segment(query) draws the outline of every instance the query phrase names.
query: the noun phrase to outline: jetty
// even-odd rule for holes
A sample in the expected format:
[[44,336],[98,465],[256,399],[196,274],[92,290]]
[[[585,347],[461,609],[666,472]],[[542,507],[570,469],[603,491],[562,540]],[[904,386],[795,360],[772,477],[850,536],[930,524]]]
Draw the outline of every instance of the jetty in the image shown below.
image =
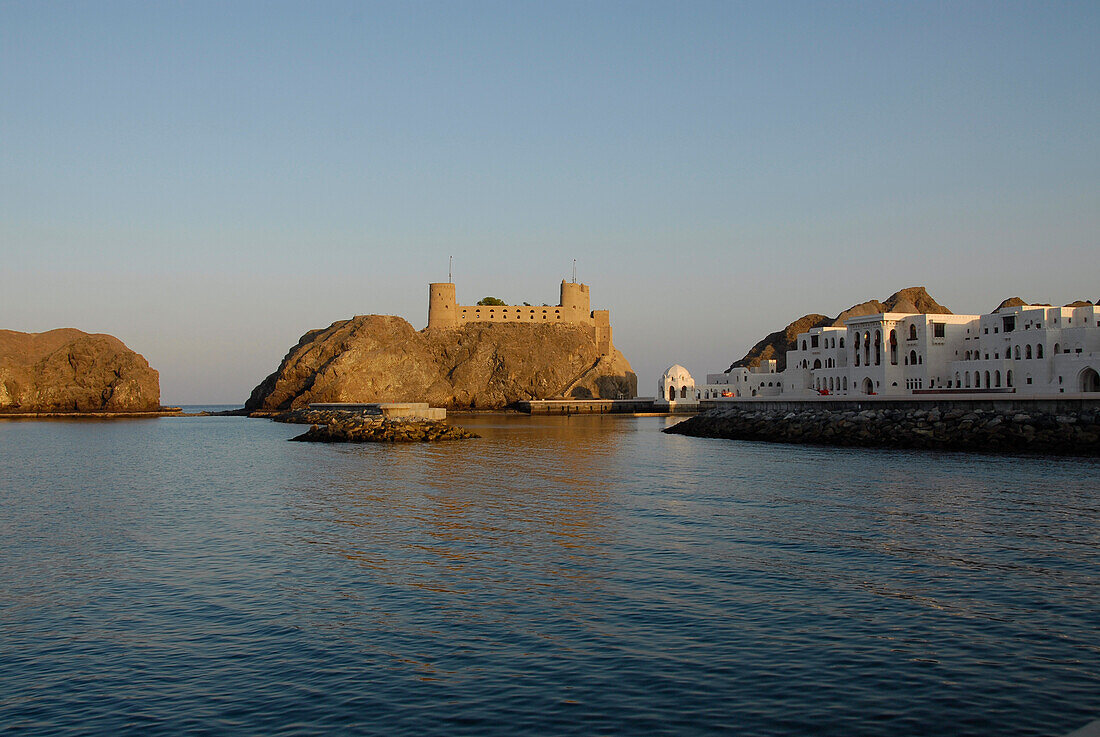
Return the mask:
[[559,399],[523,400],[516,403],[516,408],[522,412],[534,415],[612,414],[695,414],[699,408],[698,403],[692,402],[663,403],[653,397],[641,397],[629,399]]

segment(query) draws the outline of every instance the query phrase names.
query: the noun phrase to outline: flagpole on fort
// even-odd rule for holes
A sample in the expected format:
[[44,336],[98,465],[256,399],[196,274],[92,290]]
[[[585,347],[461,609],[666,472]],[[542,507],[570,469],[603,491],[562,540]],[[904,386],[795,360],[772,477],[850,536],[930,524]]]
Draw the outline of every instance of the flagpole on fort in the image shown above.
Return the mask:
[[576,273],[576,260],[574,257],[573,262],[573,276],[572,280],[575,284],[577,280]]
[[453,275],[452,277],[453,269],[453,256],[449,256],[448,282],[449,283],[453,283]]

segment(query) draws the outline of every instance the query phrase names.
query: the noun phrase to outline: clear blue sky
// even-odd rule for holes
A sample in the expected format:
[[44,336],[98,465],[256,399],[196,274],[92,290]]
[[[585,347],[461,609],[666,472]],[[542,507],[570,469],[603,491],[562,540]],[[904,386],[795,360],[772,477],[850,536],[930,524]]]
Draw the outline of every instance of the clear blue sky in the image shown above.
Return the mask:
[[451,254],[460,302],[491,294],[516,302],[553,302],[576,257],[596,308],[611,308],[616,344],[634,364],[646,395],[665,366],[679,361],[697,375],[724,369],[759,337],[810,311],[835,314],[853,303],[919,284],[956,312],[987,312],[1008,296],[1055,303],[1100,295],[1100,3],[713,3],[13,2],[0,1],[0,327],[34,332],[64,326],[115,334],[160,369],[164,402],[241,402],[306,330],[360,313],[394,313],[424,327],[428,281],[445,280]]

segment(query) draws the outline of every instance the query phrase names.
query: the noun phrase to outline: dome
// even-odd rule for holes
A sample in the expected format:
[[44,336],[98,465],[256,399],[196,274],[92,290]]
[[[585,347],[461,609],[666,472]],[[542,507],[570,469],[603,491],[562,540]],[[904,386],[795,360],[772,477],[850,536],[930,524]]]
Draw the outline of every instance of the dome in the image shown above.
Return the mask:
[[695,382],[689,372],[682,366],[678,364],[674,364],[667,369],[657,382],[660,401],[695,400]]
[[662,379],[678,381],[694,381],[687,369],[678,364],[674,364],[666,369],[662,376]]

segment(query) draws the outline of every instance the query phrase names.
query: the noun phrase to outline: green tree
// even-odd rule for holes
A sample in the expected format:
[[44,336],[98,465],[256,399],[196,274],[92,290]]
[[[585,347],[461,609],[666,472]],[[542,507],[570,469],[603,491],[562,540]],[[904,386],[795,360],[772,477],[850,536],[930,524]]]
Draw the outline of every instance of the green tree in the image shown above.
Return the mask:
[[487,296],[477,302],[477,306],[500,306],[508,304],[499,298],[490,296]]

